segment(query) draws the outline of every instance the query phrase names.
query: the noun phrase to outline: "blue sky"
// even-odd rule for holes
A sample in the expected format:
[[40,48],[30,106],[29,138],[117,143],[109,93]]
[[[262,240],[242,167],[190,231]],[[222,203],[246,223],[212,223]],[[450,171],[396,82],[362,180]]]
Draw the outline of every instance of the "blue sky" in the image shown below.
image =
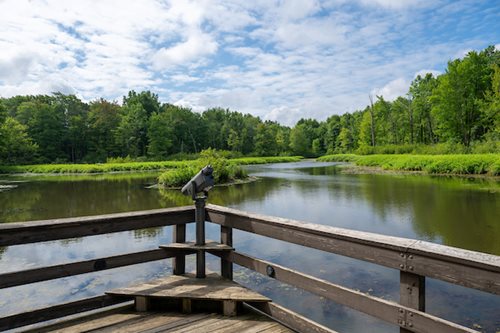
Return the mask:
[[464,56],[469,50],[480,50],[492,44],[500,49],[500,1],[383,0],[217,1],[44,1],[0,0],[0,96],[7,97],[19,94],[44,94],[56,91],[75,94],[87,101],[101,97],[119,101],[130,90],[149,90],[158,93],[161,101],[187,106],[198,112],[216,106],[251,114],[292,126],[300,118],[326,119],[329,115],[355,111],[368,104],[370,95],[382,95],[389,100],[405,94],[409,84],[417,74],[429,72],[436,74],[444,72],[448,60]]

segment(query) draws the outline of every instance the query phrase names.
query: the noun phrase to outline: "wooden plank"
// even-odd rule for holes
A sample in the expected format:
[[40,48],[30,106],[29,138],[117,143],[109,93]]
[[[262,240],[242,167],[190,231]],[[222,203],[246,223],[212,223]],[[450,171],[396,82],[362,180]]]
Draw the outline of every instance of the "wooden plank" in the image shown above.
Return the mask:
[[[425,312],[425,277],[411,273],[400,271],[400,304],[410,308]],[[412,332],[404,327],[409,327],[413,326],[412,319],[404,313],[401,313],[400,326],[402,326],[400,329],[400,333],[405,333]]]
[[157,328],[162,326],[171,324],[181,320],[185,320],[186,317],[184,315],[176,313],[156,313],[146,312],[143,317],[142,317],[102,328],[103,329],[94,330],[91,332],[98,333],[113,333],[117,332],[124,333],[139,333],[157,330]]
[[191,299],[182,299],[182,313],[184,313],[188,314],[192,312],[192,304]]
[[225,300],[227,301],[223,301],[223,312],[224,316],[228,316],[233,317],[231,316],[236,316],[237,312],[237,302],[232,300]]
[[75,321],[70,321],[57,325],[52,325],[47,327],[39,328],[35,329],[34,332],[41,333],[49,332],[54,333],[59,333],[80,332],[100,329],[111,326],[116,325],[143,317],[145,315],[135,312],[130,312],[126,313],[118,313],[114,315],[108,315],[102,316],[102,315],[97,318],[89,316],[81,318]]
[[136,296],[134,300],[135,302],[135,308],[137,312],[147,312],[150,306],[150,299],[144,296]]
[[[233,280],[233,266],[231,262],[226,260],[222,258],[221,261],[221,276],[230,280]],[[222,244],[226,244],[231,247],[233,246],[233,235],[232,228],[221,226],[221,233],[220,231],[221,237],[221,242]]]
[[264,260],[254,258],[247,255],[236,252],[224,254],[217,254],[220,256],[224,255],[229,260],[236,264],[253,270],[262,274],[267,275],[267,269],[270,265],[274,271],[274,278],[282,282],[293,285],[297,287],[332,300],[390,323],[401,326],[401,315],[411,314],[413,321],[411,330],[417,332],[478,332],[473,330],[433,316],[420,311],[409,308],[396,303],[372,296],[308,275],[293,270]]
[[0,318],[0,331],[10,329],[12,329],[37,323],[75,314],[113,305],[123,303],[123,299],[114,298],[106,295],[94,297],[44,308]]
[[94,310],[99,312],[91,314],[83,314],[72,316],[77,318],[61,318],[48,325],[38,324],[35,328],[27,330],[22,330],[23,333],[44,333],[48,332],[55,333],[60,333],[72,331],[74,327],[78,327],[79,331],[84,331],[96,329],[118,324],[128,321],[132,319],[144,316],[144,314],[135,312],[130,304],[125,305],[127,306],[121,306],[108,310]]
[[[182,243],[186,241],[186,224],[179,224],[174,226],[173,227],[173,232],[172,239],[173,241],[178,243]],[[185,272],[185,255],[180,254],[182,255],[177,255],[173,260],[173,274],[178,275],[184,274]]]
[[[263,315],[257,315],[257,313],[252,307],[252,313],[245,316],[247,317],[240,316],[232,319],[235,319],[231,325],[225,327],[221,327],[217,329],[217,333],[224,333],[245,332],[247,333],[254,329],[259,325],[263,323],[268,325],[271,324],[278,324],[274,320],[267,317]],[[292,333],[292,331],[285,326],[279,325],[283,331],[283,332],[287,332]]]
[[496,294],[500,294],[500,256],[459,249],[437,244],[414,240],[326,226],[279,218],[247,213],[233,209],[212,205],[207,205],[207,215],[209,221],[225,226],[325,251],[347,256],[392,268],[426,276]]
[[182,207],[112,214],[94,216],[59,219],[13,223],[0,224],[0,246],[6,246],[39,242],[102,234],[124,231],[181,224],[194,222],[194,208],[191,206]]
[[290,328],[298,332],[307,333],[336,333],[336,331],[330,329],[307,318],[298,314],[275,303],[271,302],[272,303],[245,303],[258,310],[262,312]]
[[199,279],[190,274],[184,275],[174,275],[140,284],[124,288],[117,289],[107,292],[107,294],[117,296],[141,296],[171,298],[184,298],[204,300],[230,300],[245,301],[268,302],[270,299],[238,284],[233,281],[221,278],[218,274],[209,274],[203,279]]
[[[192,324],[206,319],[207,318],[212,318],[216,316],[215,314],[210,314],[201,313],[201,314],[188,315],[188,316],[182,315],[184,316],[168,323],[144,330],[140,331],[142,333],[153,333],[168,332],[172,332],[179,328],[187,327]],[[136,331],[130,331],[135,333]]]
[[[465,263],[458,263],[454,261],[447,261],[438,257],[433,258],[420,254],[408,254],[407,266],[409,271],[413,273],[441,280],[466,287],[476,289],[498,295],[500,295],[500,273],[476,267],[467,266]],[[408,253],[412,253],[412,248]]]
[[170,250],[181,250],[192,251],[196,250],[225,251],[230,251],[235,249],[231,246],[213,241],[206,241],[206,243],[202,245],[196,245],[194,241],[189,242],[179,243],[173,243],[165,245],[161,245],[158,247]]
[[[206,211],[205,212],[206,196],[194,198],[195,202],[195,210],[196,232],[196,244],[201,245],[205,244],[205,227],[206,217],[205,219]],[[196,253],[196,278],[206,278],[206,253],[202,250],[198,250]]]
[[177,253],[161,249],[144,251],[90,260],[33,269],[16,272],[8,273],[0,275],[0,289],[59,278],[81,274],[131,265],[164,259],[173,257]]
[[204,318],[200,320],[190,322],[189,324],[178,327],[168,330],[168,332],[183,333],[195,333],[200,331],[204,333],[206,332],[210,332],[210,328],[216,327],[220,325],[223,321],[223,317],[219,315],[215,315],[210,317]]

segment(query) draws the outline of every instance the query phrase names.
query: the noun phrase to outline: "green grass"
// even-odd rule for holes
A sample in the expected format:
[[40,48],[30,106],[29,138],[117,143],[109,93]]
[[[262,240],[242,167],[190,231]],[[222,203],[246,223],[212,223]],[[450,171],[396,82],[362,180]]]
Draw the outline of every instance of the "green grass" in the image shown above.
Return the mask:
[[116,172],[137,171],[161,170],[182,167],[186,165],[186,161],[164,161],[160,162],[138,162],[116,163],[94,164],[47,164],[33,165],[11,166],[0,166],[0,173],[3,174],[27,173],[44,174],[63,174],[76,173],[80,174],[103,173]]
[[[46,164],[32,165],[10,166],[0,166],[0,174],[16,174],[23,173],[46,174],[82,174],[105,173],[116,172],[139,171],[165,170],[186,167],[193,164],[193,160],[189,161],[171,161],[149,162],[124,162],[96,164]],[[293,156],[295,157],[255,157],[231,159],[231,163],[239,165],[271,163],[290,162],[294,162],[299,161],[302,157]]]
[[303,159],[303,157],[301,156],[273,156],[269,157],[247,157],[230,159],[231,162],[240,165],[259,164],[278,163],[282,163],[297,162]]
[[357,155],[341,154],[339,155],[329,155],[318,158],[318,161],[345,162],[354,162],[357,166],[380,167],[389,170],[414,171],[420,171],[431,174],[466,174],[500,176],[500,154],[461,154],[439,155],[397,155],[389,154],[367,155]]

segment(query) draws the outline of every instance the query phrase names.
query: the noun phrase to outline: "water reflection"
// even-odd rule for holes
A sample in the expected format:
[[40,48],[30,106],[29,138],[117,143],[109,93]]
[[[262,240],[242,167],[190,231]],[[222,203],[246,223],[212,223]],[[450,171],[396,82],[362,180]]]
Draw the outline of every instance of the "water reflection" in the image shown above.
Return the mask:
[[[496,220],[500,213],[498,205],[498,182],[419,176],[355,175],[341,174],[336,164],[301,162],[249,167],[250,174],[260,176],[255,182],[227,187],[217,187],[210,192],[209,202],[253,212],[290,218],[309,222],[411,238],[423,239],[478,251],[500,254],[500,225]],[[15,189],[0,193],[0,221],[5,222],[88,215],[186,205],[192,202],[177,190],[147,189],[146,185],[155,182],[156,173],[130,176],[125,175],[105,176],[30,178]],[[235,230],[234,243],[239,250],[369,294],[397,301],[399,296],[399,271]],[[170,242],[171,228],[155,228],[68,240],[0,248],[0,271],[5,272],[151,249]],[[99,294],[106,290],[170,273],[170,260],[156,262],[8,289],[0,290],[0,316],[55,302],[67,301]],[[398,332],[396,328],[344,307],[239,268],[235,275],[238,281],[255,289],[298,312],[340,331],[357,332]],[[427,287],[427,303],[429,312],[469,326],[479,322],[487,332],[498,330],[500,326],[495,313],[500,307],[498,297],[429,279]],[[207,239],[219,239],[219,228],[214,225],[207,225]],[[218,271],[218,260],[208,255],[209,269]],[[194,239],[194,225],[188,226],[188,239]],[[187,269],[194,269],[194,256],[188,258]]]

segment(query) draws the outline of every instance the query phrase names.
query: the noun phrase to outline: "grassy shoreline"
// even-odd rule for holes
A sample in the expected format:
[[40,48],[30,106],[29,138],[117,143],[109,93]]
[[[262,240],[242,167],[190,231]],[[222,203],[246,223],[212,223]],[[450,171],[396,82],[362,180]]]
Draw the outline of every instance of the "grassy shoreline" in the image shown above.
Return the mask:
[[403,155],[386,154],[372,155],[336,154],[338,155],[325,155],[316,160],[326,162],[351,162],[360,167],[368,167],[381,168],[384,170],[389,170],[407,172],[422,172],[427,174],[446,175],[478,175],[491,176],[495,177],[500,176],[500,154],[463,154],[441,155],[411,155],[407,154]]
[[[107,163],[97,164],[50,164],[30,165],[8,166],[0,166],[0,174],[92,174],[141,171],[157,171],[187,167],[192,165],[193,161],[170,161],[148,162]],[[281,156],[277,157],[250,157],[230,159],[230,163],[238,165],[259,164],[273,163],[296,162],[303,158],[299,156]]]

